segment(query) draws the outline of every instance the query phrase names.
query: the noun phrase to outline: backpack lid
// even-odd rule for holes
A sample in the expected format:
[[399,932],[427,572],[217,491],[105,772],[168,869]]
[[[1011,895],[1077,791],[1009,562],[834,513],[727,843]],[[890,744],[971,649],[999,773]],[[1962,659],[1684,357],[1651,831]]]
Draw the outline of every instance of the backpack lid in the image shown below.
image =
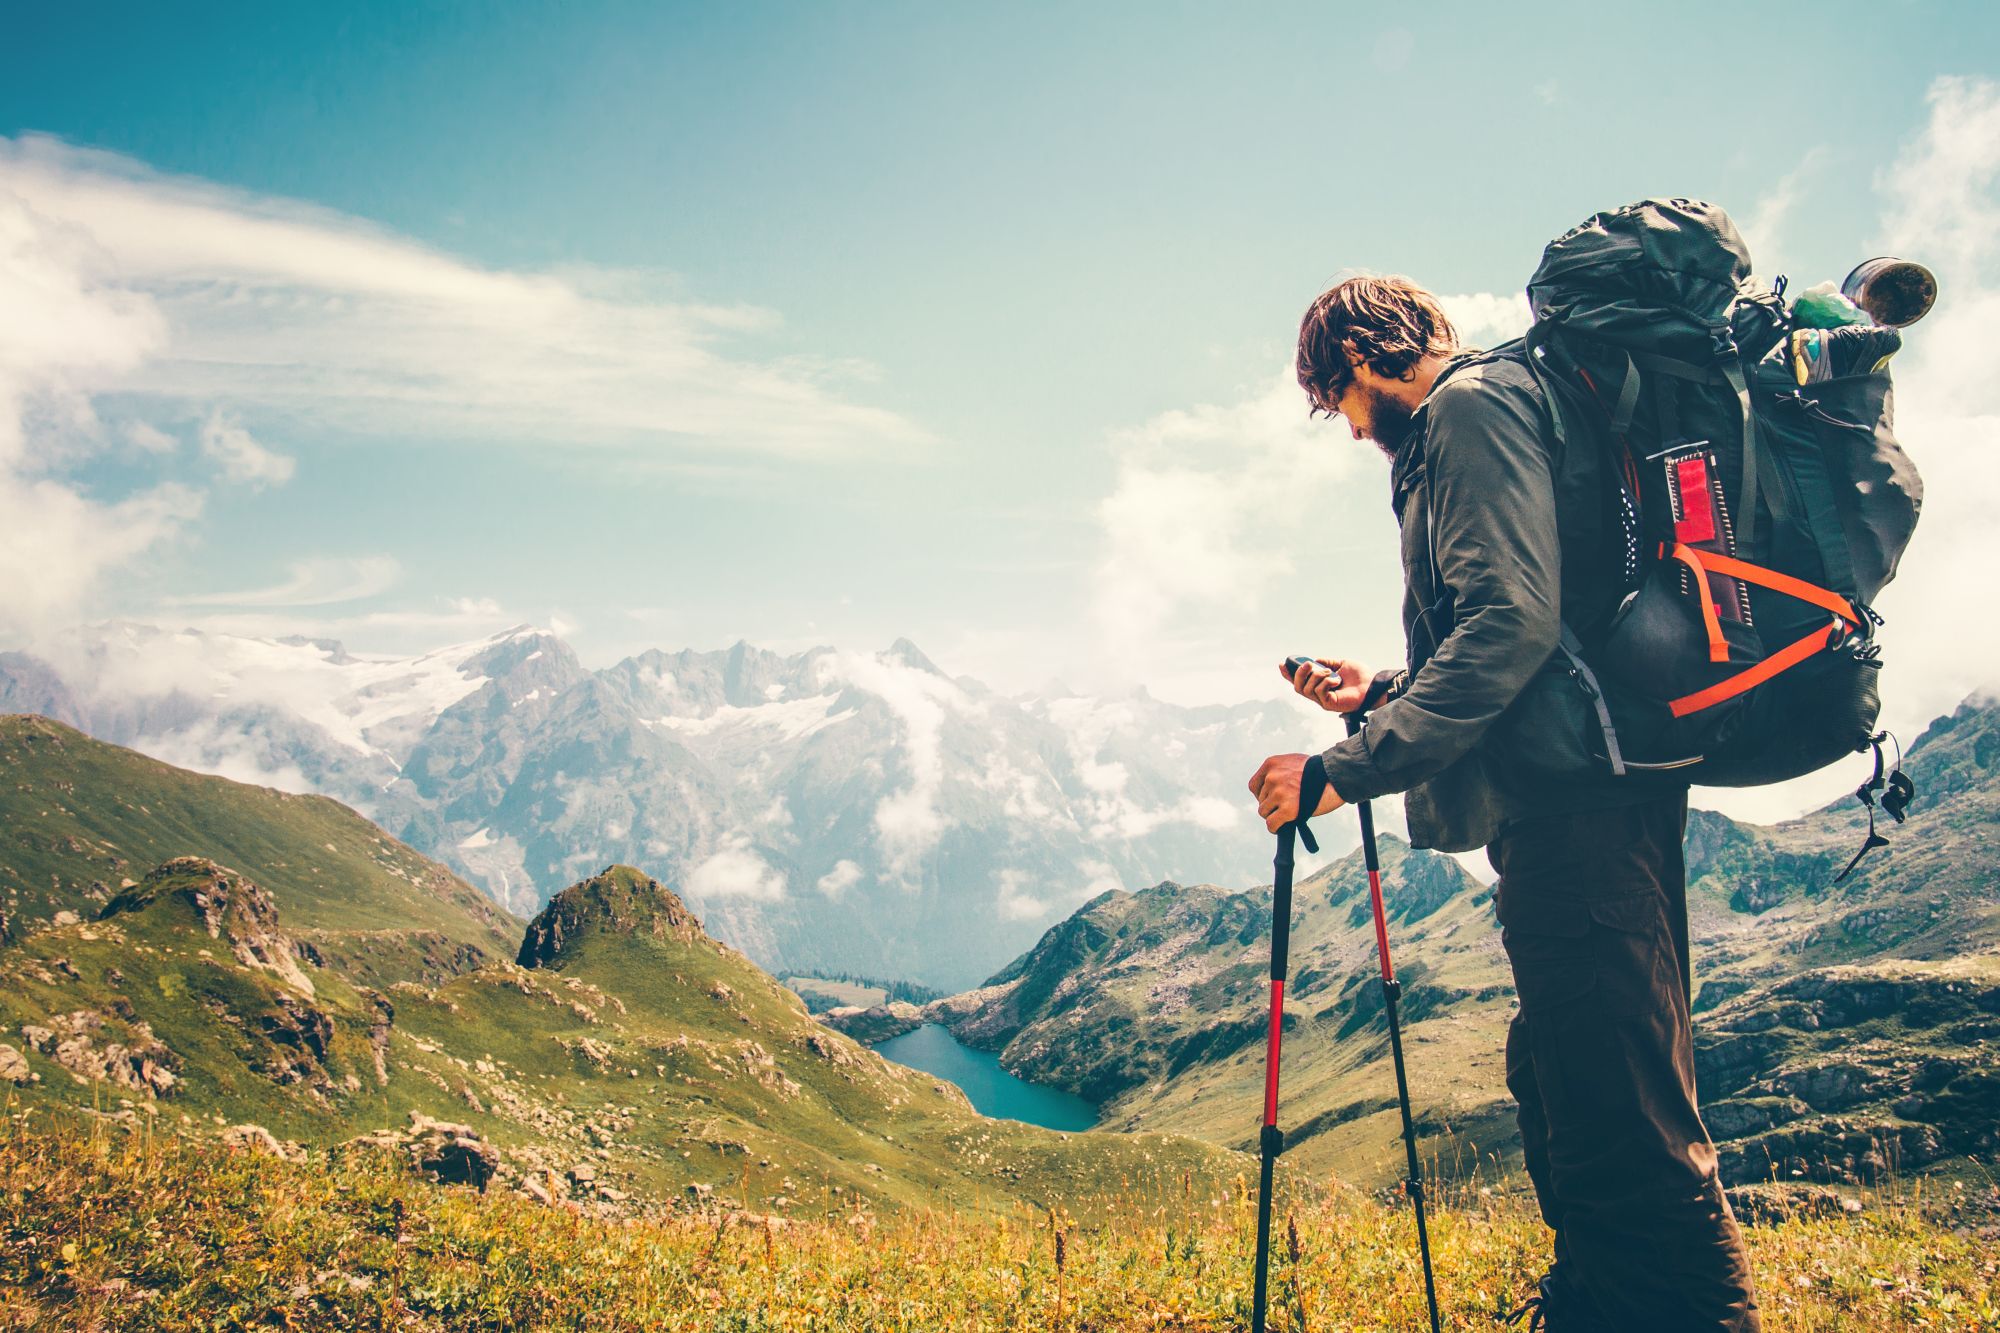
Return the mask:
[[1730,314],[1740,286],[1750,277],[1750,259],[1742,237],[1724,210],[1701,200],[1651,199],[1596,215],[1548,244],[1527,288],[1536,321],[1608,343],[1641,348],[1701,365],[1733,349]]

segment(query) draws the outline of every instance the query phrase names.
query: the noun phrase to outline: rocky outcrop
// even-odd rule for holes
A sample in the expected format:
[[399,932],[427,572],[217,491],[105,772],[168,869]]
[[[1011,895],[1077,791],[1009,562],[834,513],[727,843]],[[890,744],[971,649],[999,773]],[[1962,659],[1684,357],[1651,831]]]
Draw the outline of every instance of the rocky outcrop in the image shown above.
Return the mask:
[[168,899],[185,905],[211,937],[224,942],[240,964],[266,973],[310,997],[315,985],[300,963],[321,964],[320,956],[312,946],[293,939],[280,929],[278,910],[269,893],[248,879],[203,857],[179,857],[163,863],[149,873],[141,884],[116,894],[98,916],[101,921],[126,913],[144,910]]
[[34,1076],[28,1063],[20,1051],[12,1045],[0,1044],[0,1081],[18,1085],[29,1083]]
[[630,867],[613,865],[599,875],[566,888],[528,925],[516,962],[523,968],[555,966],[575,939],[589,932],[638,933],[690,942],[706,937],[701,925],[678,896],[653,879]]
[[330,1084],[327,1067],[335,1031],[331,1016],[302,1000],[280,995],[275,997],[271,1006],[256,1016],[257,1028],[270,1044],[260,1066],[263,1072],[281,1086],[303,1084],[325,1090]]
[[1816,969],[1727,1001],[1697,1028],[1696,1062],[1705,1122],[1717,1141],[1724,1177],[1733,1183],[1775,1179],[1864,1184],[1956,1155],[1989,1157],[2000,1145],[2000,1054],[2000,987],[1972,968],[1911,962]]
[[395,1014],[393,1005],[385,995],[373,991],[364,993],[372,1004],[373,1013],[368,1037],[377,1081],[380,1086],[387,1087],[389,1082],[388,1056],[390,1045],[390,1036]]
[[874,1045],[914,1030],[928,1021],[926,1008],[899,1001],[870,1007],[848,1006],[837,1007],[820,1016],[821,1022],[863,1044]]
[[22,1035],[31,1049],[52,1059],[79,1080],[101,1082],[149,1098],[169,1096],[179,1087],[181,1062],[178,1056],[155,1037],[150,1026],[113,1013],[88,1009],[80,1009],[46,1019],[44,1024],[23,1024]]
[[385,1129],[347,1141],[338,1152],[377,1151],[389,1153],[417,1171],[441,1183],[470,1185],[483,1191],[502,1167],[501,1154],[473,1126],[435,1120],[419,1111],[411,1111],[409,1130]]
[[248,1123],[231,1126],[223,1130],[219,1137],[223,1145],[236,1149],[296,1162],[305,1161],[306,1153],[301,1145],[279,1139],[263,1126]]

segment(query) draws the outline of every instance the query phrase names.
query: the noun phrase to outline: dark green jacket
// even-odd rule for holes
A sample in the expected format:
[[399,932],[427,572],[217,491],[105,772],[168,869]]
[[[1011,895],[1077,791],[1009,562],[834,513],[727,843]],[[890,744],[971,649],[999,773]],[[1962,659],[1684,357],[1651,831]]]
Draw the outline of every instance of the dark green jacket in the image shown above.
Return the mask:
[[1597,458],[1558,458],[1539,388],[1525,365],[1512,357],[1467,355],[1450,362],[1415,414],[1393,469],[1393,502],[1400,524],[1409,666],[1362,732],[1323,753],[1330,785],[1348,803],[1404,791],[1412,845],[1459,852],[1484,846],[1509,819],[1624,804],[1660,794],[1603,781],[1553,785],[1510,772],[1511,706],[1555,653],[1564,619],[1586,640],[1611,611],[1619,567]]

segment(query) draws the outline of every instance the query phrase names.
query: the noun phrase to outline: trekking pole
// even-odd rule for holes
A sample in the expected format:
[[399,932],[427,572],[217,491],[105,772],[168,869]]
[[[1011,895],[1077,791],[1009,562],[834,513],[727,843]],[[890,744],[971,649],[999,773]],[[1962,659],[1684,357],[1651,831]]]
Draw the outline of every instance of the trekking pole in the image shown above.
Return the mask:
[[[1440,1320],[1427,1232],[1424,1192],[1401,1041],[1398,1008],[1400,989],[1391,961],[1371,801],[1364,800],[1357,803],[1392,1054],[1407,1164],[1406,1188],[1413,1202],[1432,1333],[1440,1333]],[[1360,732],[1364,715],[1358,710],[1347,715],[1346,722],[1350,737]]]
[[1302,803],[1298,818],[1279,829],[1274,867],[1270,1005],[1264,1110],[1260,1139],[1260,1176],[1253,1306],[1252,1333],[1266,1333],[1267,1282],[1274,1167],[1284,1141],[1276,1122],[1284,987],[1287,969],[1295,840],[1302,838],[1309,853],[1317,853],[1318,846],[1306,822],[1318,800],[1316,794],[1311,806]]

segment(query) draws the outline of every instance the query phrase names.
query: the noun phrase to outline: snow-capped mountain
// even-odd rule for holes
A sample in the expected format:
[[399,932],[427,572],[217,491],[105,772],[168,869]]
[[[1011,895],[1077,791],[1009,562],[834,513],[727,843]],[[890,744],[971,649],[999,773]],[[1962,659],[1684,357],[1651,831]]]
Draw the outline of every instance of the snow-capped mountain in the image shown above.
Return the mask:
[[941,671],[907,640],[875,655],[822,648],[786,657],[742,644],[721,652],[648,652],[591,672],[556,634],[528,627],[408,659],[360,658],[331,641],[253,639],[115,623],[76,630],[30,655],[0,654],[0,711],[39,711],[178,765],[343,800],[527,915],[556,890],[614,862],[632,862],[680,889],[718,933],[770,968],[852,970],[957,987],[976,982],[1031,944],[1049,924],[1103,890],[1172,878],[1247,885],[1265,876],[1270,843],[1241,790],[1262,755],[1326,741],[1327,722],[1286,703],[1183,709],[1137,693],[1111,699],[1051,691],[1012,699]]

